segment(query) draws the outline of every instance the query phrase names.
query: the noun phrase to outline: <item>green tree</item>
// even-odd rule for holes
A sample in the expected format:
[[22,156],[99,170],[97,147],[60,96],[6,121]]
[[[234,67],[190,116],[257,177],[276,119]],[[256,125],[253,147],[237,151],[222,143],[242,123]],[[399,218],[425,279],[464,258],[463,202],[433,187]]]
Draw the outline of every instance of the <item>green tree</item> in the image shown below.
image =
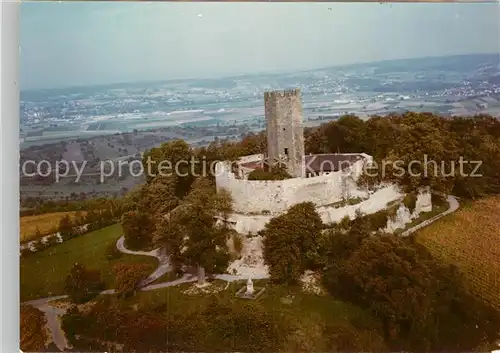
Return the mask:
[[65,280],[65,290],[73,303],[82,303],[89,300],[103,289],[104,285],[100,278],[100,271],[92,269],[87,269],[84,265],[76,263],[74,264]]
[[320,217],[316,210],[314,204],[308,202],[299,204],[293,206],[284,214],[271,219],[260,233],[263,237],[263,251],[264,259],[270,270],[270,275],[273,281],[284,283],[292,283],[296,282],[306,269],[314,269],[319,268],[324,264],[325,254],[323,251],[325,243],[325,238],[321,232],[324,226]]
[[194,152],[186,142],[182,140],[174,140],[163,144],[148,151],[143,155],[143,167],[146,174],[146,179],[148,183],[152,182],[155,177],[160,176],[168,176],[174,179],[175,183],[175,192],[177,197],[182,199],[189,191],[200,166],[196,161]]
[[124,196],[121,205],[121,213],[122,215],[127,212],[139,210],[140,206],[140,202],[143,194],[143,190],[144,186],[140,185],[135,187]]
[[165,215],[172,210],[178,205],[179,201],[176,195],[176,180],[172,177],[163,177],[159,176],[152,179],[150,183],[145,185],[142,191],[141,197],[139,201],[139,209],[154,214],[156,219]]
[[155,243],[165,248],[171,257],[172,261],[186,265],[198,267],[199,282],[204,282],[204,276],[205,270],[212,274],[226,269],[229,261],[229,255],[226,242],[231,233],[225,222],[218,222],[216,218],[226,219],[231,211],[232,207],[232,201],[228,192],[221,191],[216,192],[215,188],[208,178],[199,178],[194,184],[192,189],[179,206],[163,219],[156,232]]
[[155,222],[151,215],[143,211],[130,211],[123,214],[121,222],[125,239],[125,246],[131,250],[139,250],[149,248],[152,243],[155,226]]

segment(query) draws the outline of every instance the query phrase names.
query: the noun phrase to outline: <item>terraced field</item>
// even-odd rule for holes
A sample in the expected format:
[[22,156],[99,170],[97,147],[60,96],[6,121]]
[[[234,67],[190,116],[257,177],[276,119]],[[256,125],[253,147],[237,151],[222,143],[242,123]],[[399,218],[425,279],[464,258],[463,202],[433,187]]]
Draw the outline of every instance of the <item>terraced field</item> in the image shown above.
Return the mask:
[[447,216],[416,233],[417,242],[425,246],[438,258],[448,263],[456,265],[464,275],[472,291],[494,306],[500,309],[500,196],[497,196],[467,204],[453,214]]

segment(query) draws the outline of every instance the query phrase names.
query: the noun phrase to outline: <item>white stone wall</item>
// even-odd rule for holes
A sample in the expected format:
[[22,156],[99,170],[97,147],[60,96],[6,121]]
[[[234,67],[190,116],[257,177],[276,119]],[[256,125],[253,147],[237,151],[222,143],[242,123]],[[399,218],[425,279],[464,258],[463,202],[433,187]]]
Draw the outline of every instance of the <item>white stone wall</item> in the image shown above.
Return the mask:
[[[379,190],[370,196],[370,198],[358,204],[339,208],[331,207],[318,207],[317,210],[324,223],[329,223],[338,222],[347,216],[353,220],[358,209],[365,214],[372,214],[386,208],[388,204],[403,197],[396,186],[390,185]],[[234,213],[227,220],[232,223],[232,227],[238,232],[242,234],[255,233],[263,229],[273,216],[271,215],[247,215]]]
[[419,216],[415,209],[412,214],[409,210],[404,204],[401,204],[397,211],[396,210],[396,215],[388,220],[386,227],[383,231],[387,233],[392,233],[396,230],[405,228],[408,223],[409,223]]
[[[276,181],[244,180],[238,178],[231,172],[229,163],[219,162],[216,166],[216,184],[218,189],[223,188],[227,189],[233,197],[235,212],[247,214],[268,211],[272,214],[282,213],[295,204],[305,202],[314,202],[318,207],[342,201],[342,171],[310,178],[298,178]],[[353,164],[351,177],[347,184],[349,195],[360,193],[355,182],[361,171],[366,160],[361,160]],[[260,155],[242,157],[240,163],[250,162],[260,159]]]
[[375,192],[366,200],[358,204],[346,206],[341,208],[325,207],[321,207],[317,209],[324,223],[336,223],[341,221],[346,216],[352,220],[356,218],[356,212],[359,211],[364,214],[372,214],[386,208],[388,204],[402,198],[403,194],[399,190],[397,186],[393,185],[388,185]]
[[[395,185],[387,185],[374,193],[366,200],[358,204],[339,208],[331,207],[318,207],[317,210],[324,223],[335,223],[340,221],[346,216],[353,220],[358,210],[365,214],[372,214],[386,208],[388,204],[400,199],[401,201],[404,196]],[[227,219],[232,223],[232,227],[239,233],[244,234],[252,233],[255,234],[264,228],[273,216],[271,215],[255,215],[233,214]],[[384,231],[391,233],[398,229],[405,228],[407,224],[414,220],[423,212],[429,212],[432,208],[428,211],[416,207],[412,214],[403,204],[399,208],[395,217],[388,220],[387,226]],[[424,192],[417,200],[417,204],[423,203],[430,197]]]

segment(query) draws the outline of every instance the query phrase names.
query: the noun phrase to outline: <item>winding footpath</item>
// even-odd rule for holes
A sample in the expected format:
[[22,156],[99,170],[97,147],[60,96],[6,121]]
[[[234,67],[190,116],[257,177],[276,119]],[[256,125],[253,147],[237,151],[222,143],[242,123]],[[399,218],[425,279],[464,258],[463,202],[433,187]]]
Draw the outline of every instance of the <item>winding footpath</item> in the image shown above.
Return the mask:
[[[151,256],[158,259],[159,265],[153,273],[146,278],[142,285],[141,291],[149,291],[197,281],[197,276],[187,275],[172,281],[155,284],[151,284],[169,271],[171,267],[167,257],[159,248],[148,252],[140,251],[133,251],[126,248],[124,244],[124,236],[117,240],[116,246],[119,251],[123,253],[132,255]],[[57,296],[42,298],[25,302],[23,304],[30,305],[44,312],[47,320],[47,325],[51,334],[53,343],[62,351],[66,349],[71,348],[66,339],[64,332],[61,327],[60,318],[66,311],[66,309],[53,307],[49,303],[55,300],[67,298],[67,295]],[[447,200],[449,204],[449,209],[405,231],[401,236],[406,236],[432,223],[445,216],[454,212],[460,207],[456,197],[448,195]],[[219,274],[214,278],[230,282],[242,280],[246,280],[247,276],[239,275]],[[109,289],[101,292],[100,294],[104,295],[115,294],[114,289]],[[268,275],[253,276],[253,279],[265,279],[269,277]]]

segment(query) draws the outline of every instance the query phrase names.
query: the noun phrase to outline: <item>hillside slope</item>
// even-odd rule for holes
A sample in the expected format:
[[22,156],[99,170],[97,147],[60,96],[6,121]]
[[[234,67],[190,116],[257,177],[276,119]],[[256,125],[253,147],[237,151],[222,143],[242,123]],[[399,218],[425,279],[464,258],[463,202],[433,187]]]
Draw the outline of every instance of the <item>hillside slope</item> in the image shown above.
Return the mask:
[[416,241],[425,246],[438,258],[448,263],[456,265],[464,275],[472,291],[494,306],[500,308],[500,223],[500,196],[497,196],[478,201],[464,206],[455,213],[438,221],[416,233]]

